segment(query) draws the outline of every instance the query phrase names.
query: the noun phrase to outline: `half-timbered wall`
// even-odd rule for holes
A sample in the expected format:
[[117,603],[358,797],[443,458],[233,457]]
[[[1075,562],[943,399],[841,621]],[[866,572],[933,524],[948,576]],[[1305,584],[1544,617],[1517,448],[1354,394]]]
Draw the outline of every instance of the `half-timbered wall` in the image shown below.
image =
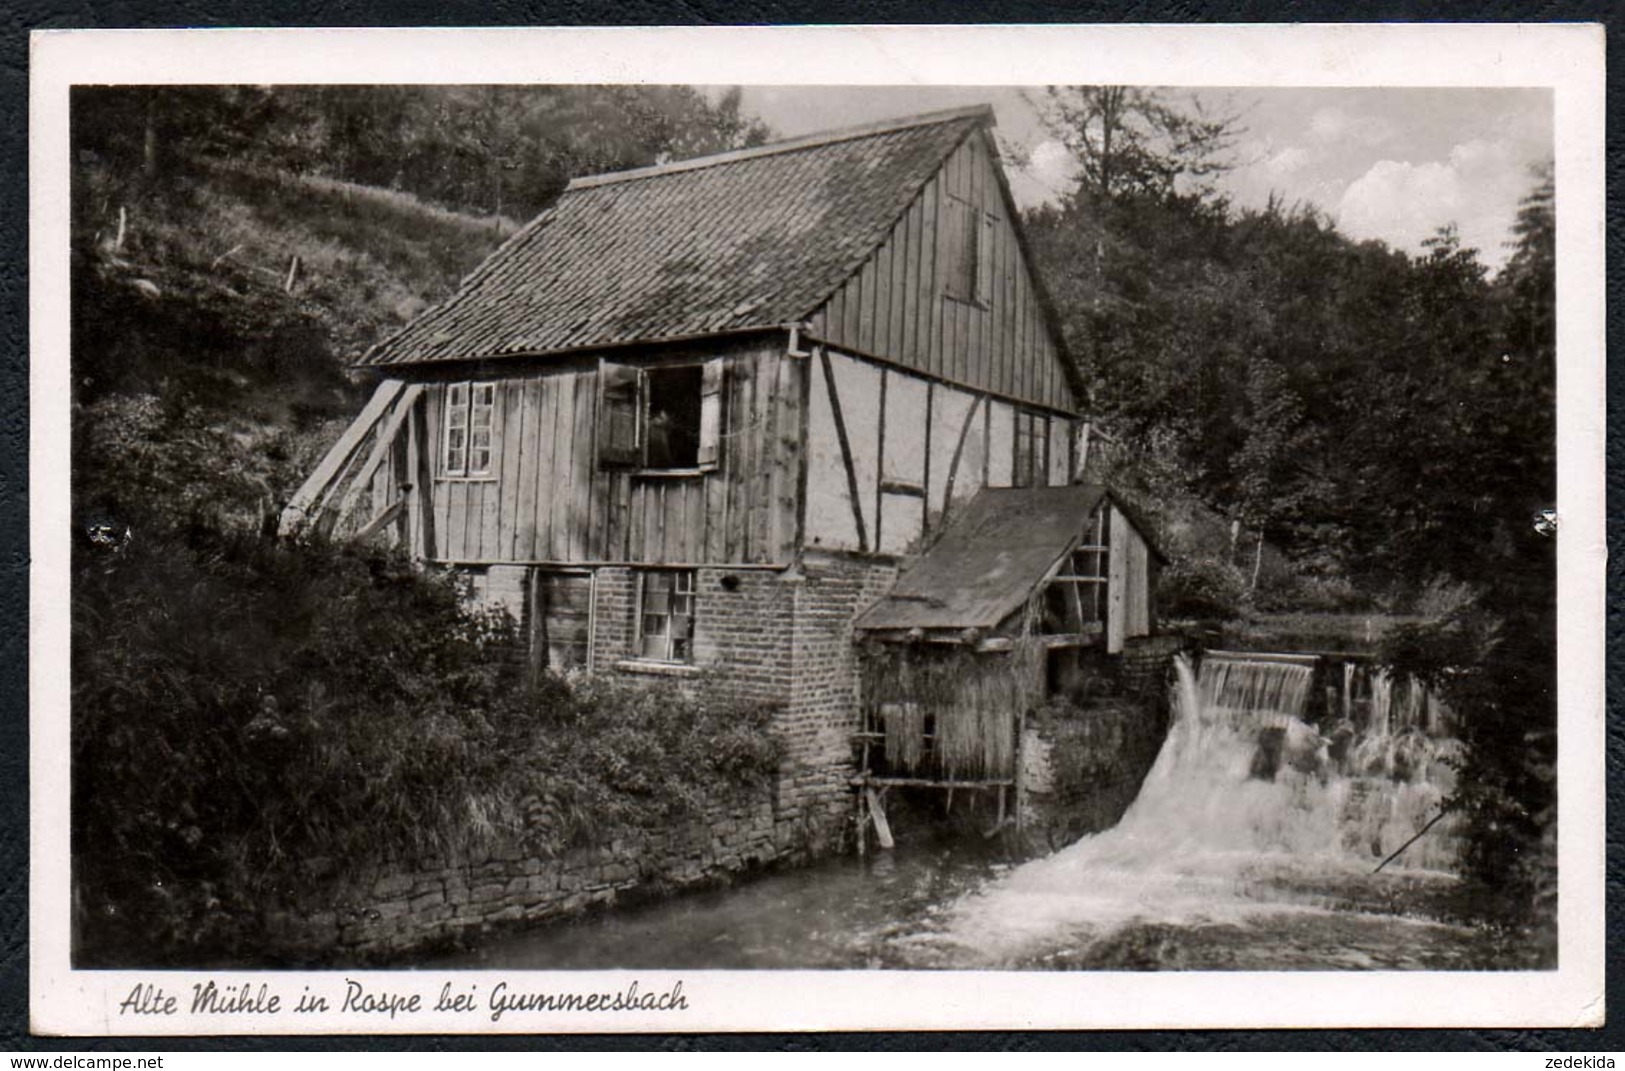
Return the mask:
[[[845,350],[890,360],[944,381],[1062,412],[1076,411],[1021,249],[986,137],[978,132],[966,140],[927,184],[872,257],[810,319],[810,335]],[[964,255],[973,244],[980,269],[967,292],[961,270]],[[964,231],[973,219],[977,233],[967,241]]]
[[950,513],[984,486],[1009,487],[1017,482],[1015,438],[1020,416],[1037,423],[1048,446],[1037,484],[1060,485],[1070,480],[1071,420],[830,350],[811,358],[808,426],[806,547],[899,554],[914,552]]
[[446,382],[425,383],[423,400],[432,477],[429,498],[431,542],[423,555],[431,560],[461,563],[514,562],[576,563],[609,562],[684,564],[784,564],[793,557],[800,444],[800,372],[784,352],[782,336],[749,347],[709,352],[666,352],[645,361],[702,360],[720,355],[726,367],[719,463],[711,470],[650,471],[603,467],[596,456],[599,366],[593,361],[473,380],[497,383],[495,455],[489,475],[457,476],[444,472]]

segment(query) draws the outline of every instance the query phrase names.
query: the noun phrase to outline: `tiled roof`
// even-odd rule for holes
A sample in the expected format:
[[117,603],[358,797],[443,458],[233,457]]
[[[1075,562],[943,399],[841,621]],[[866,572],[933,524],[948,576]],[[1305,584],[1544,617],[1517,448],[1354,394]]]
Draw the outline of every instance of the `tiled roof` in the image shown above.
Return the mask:
[[367,353],[360,364],[381,365],[539,354],[772,327],[804,319],[867,258],[952,150],[977,127],[991,121],[991,109],[979,106],[651,168],[575,180],[555,205],[503,245],[446,300]]

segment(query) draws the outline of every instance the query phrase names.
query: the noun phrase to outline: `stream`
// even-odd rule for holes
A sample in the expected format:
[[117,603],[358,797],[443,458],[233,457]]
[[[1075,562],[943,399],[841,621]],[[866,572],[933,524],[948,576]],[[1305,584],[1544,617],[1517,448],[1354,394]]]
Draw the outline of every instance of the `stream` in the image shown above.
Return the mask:
[[1420,689],[1377,676],[1363,685],[1366,701],[1352,702],[1353,677],[1345,678],[1341,719],[1315,729],[1301,720],[1311,675],[1302,663],[1208,657],[1199,673],[1181,659],[1170,733],[1137,798],[1117,825],[1039,859],[1013,865],[985,845],[919,840],[865,858],[839,857],[709,890],[518,933],[508,932],[423,966],[478,969],[866,969],[1237,970],[1482,969],[1500,966],[1501,953],[1484,929],[1461,922],[1458,882],[1450,871],[1458,841],[1449,815],[1377,873],[1373,870],[1435,816],[1449,787],[1452,741],[1443,728],[1446,713]]

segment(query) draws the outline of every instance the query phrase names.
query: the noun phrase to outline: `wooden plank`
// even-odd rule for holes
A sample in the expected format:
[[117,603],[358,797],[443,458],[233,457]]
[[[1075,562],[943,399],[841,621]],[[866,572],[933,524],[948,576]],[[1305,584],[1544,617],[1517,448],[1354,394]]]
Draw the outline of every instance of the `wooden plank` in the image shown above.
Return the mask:
[[866,785],[865,789],[871,816],[874,822],[878,842],[881,848],[890,850],[896,846],[883,808],[881,795],[872,787]]
[[894,356],[888,336],[893,292],[895,284],[892,272],[893,242],[889,234],[881,246],[870,269],[874,282],[874,298],[872,304],[872,325],[867,336],[866,352],[887,357]]
[[527,380],[522,378],[504,380],[498,389],[504,399],[502,422],[502,460],[499,473],[501,491],[498,521],[498,554],[509,559],[518,559],[516,547],[520,522],[519,500],[522,488],[522,469],[524,462],[525,387]]
[[[944,499],[941,514],[941,523],[946,526],[950,512],[955,484],[968,434],[979,409],[991,408],[984,405],[986,395],[976,394],[960,428],[945,483]],[[984,462],[990,451],[984,448]],[[983,483],[985,487],[986,477],[984,468]],[[984,429],[986,417],[984,412]]]
[[885,252],[883,245],[874,252],[856,275],[856,282],[859,287],[860,301],[858,347],[862,352],[875,354],[876,324],[879,318],[883,287],[885,283],[880,271]]
[[810,445],[809,438],[811,389],[811,360],[803,358],[794,362],[798,386],[797,413],[798,431],[794,540],[791,557],[799,563],[802,549],[806,546],[806,514],[809,483],[809,465]]
[[571,560],[580,561],[588,558],[592,502],[592,478],[595,461],[591,451],[594,420],[595,385],[588,376],[577,373],[571,377],[574,394],[574,427],[572,437],[571,522],[569,526]]
[[406,549],[409,555],[420,560],[426,556],[424,541],[424,517],[432,492],[432,482],[425,478],[424,449],[420,427],[422,405],[415,407],[407,422],[405,461],[406,480],[412,484],[408,497]]
[[882,537],[884,496],[881,487],[886,474],[885,444],[887,416],[888,370],[882,365],[880,372],[876,452],[876,473],[877,481],[875,497],[874,528],[874,549],[879,553],[884,547]]
[[922,537],[928,536],[930,531],[930,512],[929,491],[931,479],[931,467],[933,447],[932,442],[935,411],[935,384],[927,380],[925,410],[926,416],[923,434],[923,467],[921,485],[921,533]]
[[365,524],[356,534],[354,538],[358,541],[366,539],[404,514],[408,498],[404,496],[397,499]]
[[941,182],[933,183],[930,207],[931,214],[927,232],[930,251],[929,274],[927,278],[927,298],[928,318],[927,333],[929,352],[929,371],[939,376],[944,374],[944,363],[941,336],[943,306],[946,300],[943,295],[944,284],[942,206]]
[[512,555],[515,560],[526,560],[535,558],[536,510],[536,489],[535,468],[544,457],[538,445],[541,401],[541,386],[535,378],[527,378],[518,382],[518,389],[521,427],[518,452],[511,475],[505,470],[503,480],[512,482],[517,489],[512,526]]
[[[412,384],[400,393],[394,406],[378,425],[373,445],[365,460],[357,470],[348,491],[337,508],[341,516],[347,514],[358,506],[364,493],[375,493],[375,480],[384,460],[395,447],[397,437],[423,392],[422,384]],[[333,508],[338,489],[335,481],[323,506],[317,507],[317,512],[324,508]]]
[[923,371],[928,370],[928,353],[922,343],[924,334],[920,324],[926,305],[923,297],[922,242],[925,194],[924,190],[916,197],[905,218],[907,229],[907,252],[905,268],[904,348],[913,366]]
[[798,448],[799,418],[795,387],[798,381],[794,361],[781,352],[776,358],[776,371],[773,468],[771,515],[772,519],[771,535],[767,549],[767,560],[789,560],[794,551],[795,481]]
[[1108,557],[1107,612],[1107,652],[1113,655],[1122,651],[1126,633],[1126,609],[1125,592],[1127,568],[1127,545],[1128,525],[1120,512],[1112,507],[1108,524],[1108,542],[1111,548]]
[[404,382],[397,379],[384,379],[363,408],[291,498],[284,510],[283,523],[291,525],[301,523],[313,513],[313,503],[327,491],[334,478],[351,460],[376,424],[405,388]]
[[576,404],[574,374],[565,374],[558,384],[559,405],[557,443],[553,469],[554,489],[551,516],[553,554],[560,560],[574,560],[574,537],[578,489],[575,484],[575,462],[576,444],[575,421]]
[[839,398],[835,377],[827,351],[821,348],[819,354],[823,374],[842,459],[847,478],[849,502],[852,508],[860,552],[866,552],[868,548],[865,523],[862,512],[859,487],[849,439]]
[[467,483],[460,480],[443,480],[442,485],[446,499],[445,550],[447,560],[462,560],[467,558],[465,539],[467,499]]
[[730,358],[728,362],[729,369],[724,382],[723,432],[719,446],[719,467],[705,476],[702,482],[704,508],[701,521],[700,540],[704,561],[726,561],[724,533],[722,525],[727,493],[728,469],[733,465],[733,438],[728,432],[728,380],[732,379]]
[[777,374],[782,357],[777,351],[767,350],[758,358],[762,390],[758,399],[759,429],[758,471],[753,493],[751,515],[752,523],[752,553],[749,561],[762,562],[773,560],[773,523],[776,509],[774,479],[778,450],[778,400],[776,396]]
[[567,493],[559,460],[560,452],[567,449],[569,433],[562,419],[565,409],[564,397],[565,379],[554,374],[543,379],[546,395],[543,408],[542,438],[544,449],[539,465],[537,498],[538,516],[537,556],[550,560],[562,560],[567,540],[561,530],[560,520],[562,515],[560,503]]

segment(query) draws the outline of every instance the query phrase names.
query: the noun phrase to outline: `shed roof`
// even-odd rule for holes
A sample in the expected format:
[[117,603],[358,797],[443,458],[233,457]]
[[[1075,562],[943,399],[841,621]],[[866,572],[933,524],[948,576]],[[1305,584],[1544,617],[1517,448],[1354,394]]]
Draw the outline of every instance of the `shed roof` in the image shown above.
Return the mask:
[[1081,538],[1085,522],[1108,492],[1096,483],[1047,488],[982,489],[916,563],[899,577],[892,591],[858,617],[856,627],[862,631],[953,628],[994,628],[1023,605],[1054,564]]
[[456,293],[362,356],[360,365],[387,365],[541,354],[776,327],[805,319],[869,256],[946,158],[973,131],[993,121],[989,106],[941,112],[662,166],[574,180],[553,207],[516,234],[464,281]]

